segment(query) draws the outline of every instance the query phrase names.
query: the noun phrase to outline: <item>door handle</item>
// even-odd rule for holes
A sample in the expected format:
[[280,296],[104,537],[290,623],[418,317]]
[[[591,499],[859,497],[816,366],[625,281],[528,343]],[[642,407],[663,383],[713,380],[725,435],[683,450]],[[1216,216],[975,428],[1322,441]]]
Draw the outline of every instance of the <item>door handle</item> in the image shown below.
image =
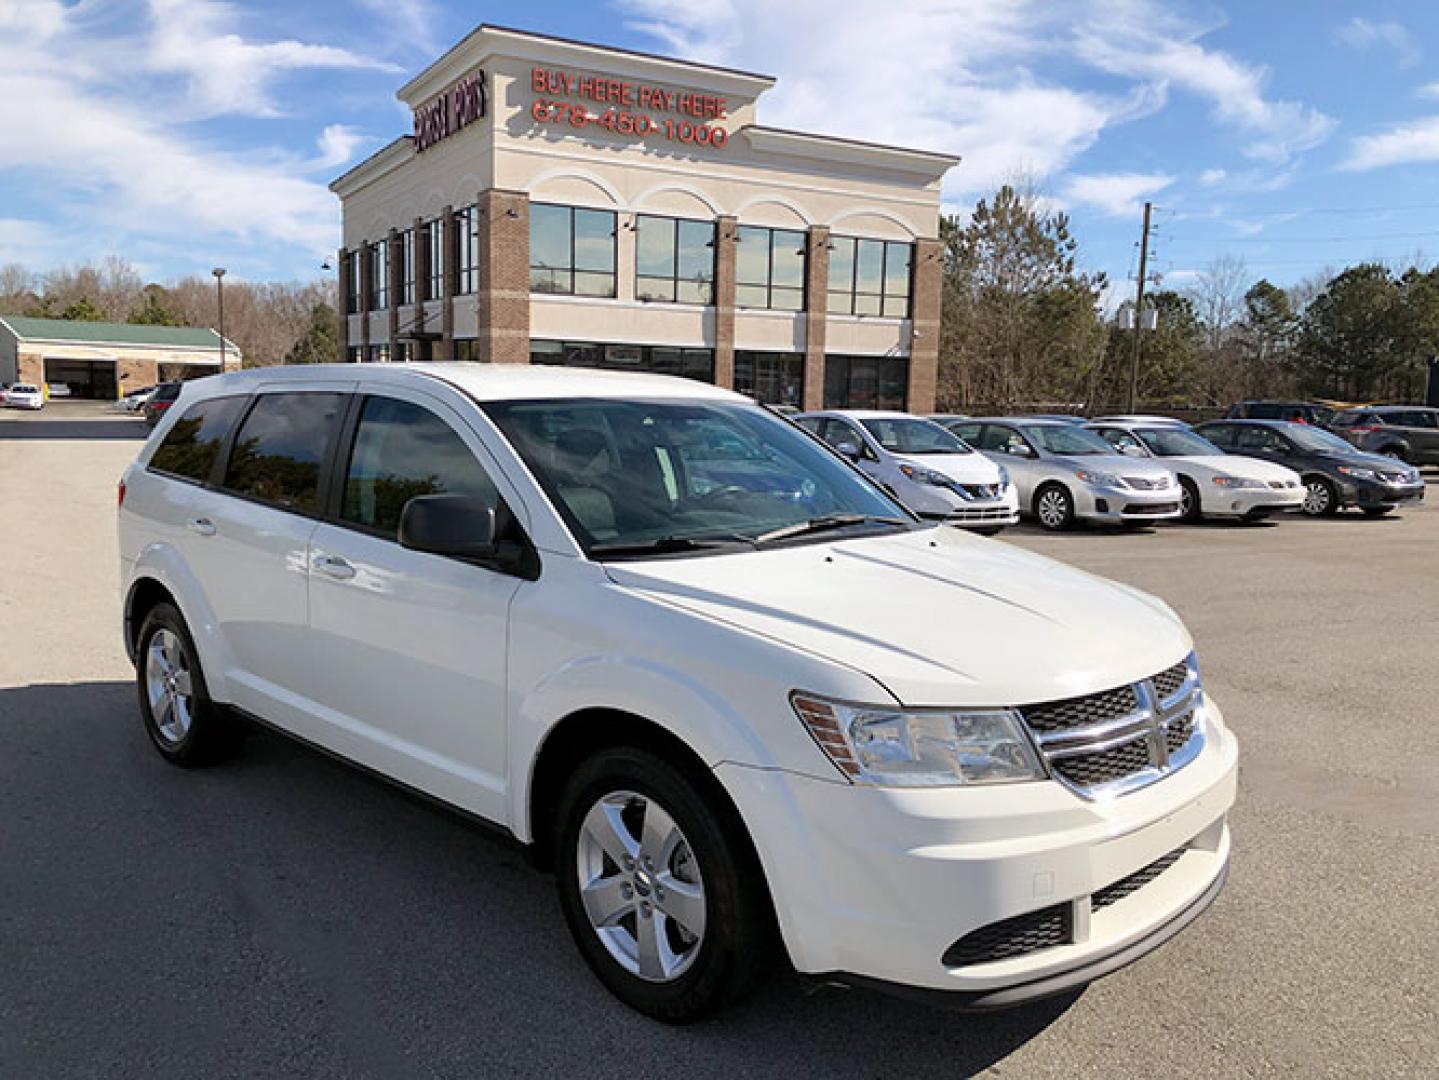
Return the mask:
[[356,572],[354,566],[342,557],[331,555],[317,554],[311,562],[314,569],[336,580],[346,580],[355,576]]
[[215,535],[216,531],[216,527],[210,519],[203,517],[190,518],[187,522],[187,527],[198,535],[207,537]]

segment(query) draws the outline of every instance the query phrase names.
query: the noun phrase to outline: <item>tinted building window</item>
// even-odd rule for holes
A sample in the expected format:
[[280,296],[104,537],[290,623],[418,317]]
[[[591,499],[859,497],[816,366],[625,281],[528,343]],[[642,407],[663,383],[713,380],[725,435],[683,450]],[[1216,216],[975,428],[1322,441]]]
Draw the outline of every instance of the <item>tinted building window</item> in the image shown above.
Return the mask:
[[457,295],[473,294],[477,290],[478,269],[477,206],[471,205],[456,212],[454,216],[454,257]]
[[402,305],[414,304],[416,297],[416,235],[414,229],[406,229],[400,235],[399,251],[400,261],[400,276],[401,294],[398,301]]
[[714,353],[711,349],[637,345],[625,345],[547,340],[531,340],[531,363],[540,364],[636,371],[675,375],[713,383]]
[[341,514],[343,519],[394,539],[403,509],[408,500],[423,495],[454,494],[494,499],[495,489],[482,467],[455,431],[435,414],[417,405],[393,399],[371,396],[364,403],[348,464]]
[[318,486],[321,463],[343,401],[343,395],[328,393],[280,393],[260,396],[240,427],[228,464],[224,485],[228,490],[289,509],[312,512],[318,508]]
[[370,289],[372,302],[371,310],[380,310],[388,307],[389,244],[386,239],[369,245]]
[[835,237],[830,240],[828,309],[831,313],[905,318],[910,314],[910,288],[913,245],[908,243]]
[[826,358],[824,408],[852,408],[905,410],[907,406],[908,360],[904,358],[831,356]]
[[149,466],[153,470],[200,482],[208,479],[221,446],[244,402],[244,398],[230,397],[207,400],[192,406],[174,426],[151,458]]
[[736,264],[736,305],[742,307],[795,311],[804,310],[806,234],[799,231],[742,226],[737,231]]
[[783,404],[802,407],[804,386],[804,358],[802,354],[772,353],[739,351],[735,355],[734,389],[764,404]]
[[359,251],[350,251],[345,253],[347,291],[345,301],[346,314],[355,314],[361,312],[361,291],[362,287]]
[[424,284],[423,299],[430,300],[441,298],[443,294],[443,261],[441,220],[435,219],[424,224],[421,235],[421,242],[426,253],[428,271]]
[[714,223],[640,215],[636,218],[636,297],[641,300],[676,302],[707,305],[713,303],[714,253]]
[[613,298],[616,294],[616,216],[614,212],[535,203],[531,208],[531,292]]

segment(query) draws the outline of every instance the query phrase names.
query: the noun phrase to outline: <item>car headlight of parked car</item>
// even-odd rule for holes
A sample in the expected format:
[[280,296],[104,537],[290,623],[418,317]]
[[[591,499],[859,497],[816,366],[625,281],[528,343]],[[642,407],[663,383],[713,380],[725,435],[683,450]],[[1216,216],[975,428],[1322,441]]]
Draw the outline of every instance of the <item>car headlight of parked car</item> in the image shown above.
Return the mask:
[[1121,477],[1115,474],[1088,470],[1076,470],[1075,476],[1085,483],[1093,486],[1114,487],[1123,488],[1127,486]]
[[852,782],[899,787],[924,787],[1003,783],[1044,779],[1046,774],[1016,712],[1004,708],[912,710],[838,702],[798,692],[790,697],[794,710],[825,754]]
[[943,474],[926,468],[904,464],[900,464],[899,468],[906,477],[917,483],[941,487],[950,487],[952,483],[951,479]]
[[998,465],[999,479],[998,487],[1000,491],[1006,490],[1010,483],[1010,475],[1007,469],[1003,464]]
[[1216,485],[1228,489],[1264,489],[1267,485],[1263,481],[1246,478],[1223,475],[1217,475],[1212,478],[1212,482]]
[[1377,474],[1373,469],[1355,466],[1338,465],[1337,468],[1339,472],[1345,475],[1356,479],[1370,481],[1378,479]]

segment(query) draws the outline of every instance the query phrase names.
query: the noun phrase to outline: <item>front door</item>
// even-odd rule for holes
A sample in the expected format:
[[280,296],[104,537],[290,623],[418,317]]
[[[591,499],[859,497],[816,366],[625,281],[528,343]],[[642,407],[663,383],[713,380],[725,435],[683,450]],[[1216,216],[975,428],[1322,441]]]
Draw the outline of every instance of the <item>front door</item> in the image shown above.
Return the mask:
[[[336,459],[341,483],[334,502],[339,522],[319,525],[309,546],[311,651],[306,694],[321,706],[309,737],[343,755],[495,822],[506,820],[506,704],[507,628],[510,603],[523,583],[517,578],[451,558],[408,550],[398,543],[398,527],[405,502],[416,496],[445,493],[492,497],[498,472],[474,433],[445,403],[419,391],[391,389],[361,399],[352,433]],[[506,505],[517,505],[504,485],[498,491]]]

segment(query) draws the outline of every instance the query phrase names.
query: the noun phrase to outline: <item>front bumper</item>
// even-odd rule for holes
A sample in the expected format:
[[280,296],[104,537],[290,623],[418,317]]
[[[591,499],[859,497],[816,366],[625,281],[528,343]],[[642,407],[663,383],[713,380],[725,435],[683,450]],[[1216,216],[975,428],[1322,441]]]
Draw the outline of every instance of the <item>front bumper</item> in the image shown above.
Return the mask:
[[965,528],[991,528],[1016,524],[1019,519],[1018,491],[1013,484],[1007,484],[996,498],[988,499],[971,499],[944,488],[932,487],[926,489],[922,499],[914,499],[911,508],[923,518]]
[[1422,480],[1412,484],[1391,484],[1369,481],[1351,481],[1346,486],[1347,490],[1341,493],[1342,505],[1355,505],[1363,508],[1378,507],[1390,507],[1423,501],[1426,486]]
[[[1211,902],[1226,874],[1230,842],[1226,816],[1236,794],[1237,746],[1211,702],[1205,748],[1189,764],[1153,785],[1109,800],[1086,801],[1053,782],[942,789],[885,789],[724,764],[715,770],[751,825],[791,959],[800,972],[942,993],[962,1007],[997,1007],[1057,992],[1107,973],[1159,946]],[[993,925],[1059,907],[1069,921],[1064,939],[1030,952],[992,960],[954,962],[951,947]],[[1091,898],[1169,858],[1165,870],[1122,898],[1098,907]]]
[[1143,490],[1077,483],[1073,486],[1076,516],[1090,521],[1115,522],[1148,521],[1173,519],[1181,516],[1180,488],[1176,485],[1162,490]]
[[1255,488],[1227,489],[1211,484],[1210,489],[1203,492],[1202,501],[1202,510],[1204,514],[1245,516],[1257,511],[1269,513],[1287,512],[1302,507],[1306,490],[1301,486],[1290,488]]

